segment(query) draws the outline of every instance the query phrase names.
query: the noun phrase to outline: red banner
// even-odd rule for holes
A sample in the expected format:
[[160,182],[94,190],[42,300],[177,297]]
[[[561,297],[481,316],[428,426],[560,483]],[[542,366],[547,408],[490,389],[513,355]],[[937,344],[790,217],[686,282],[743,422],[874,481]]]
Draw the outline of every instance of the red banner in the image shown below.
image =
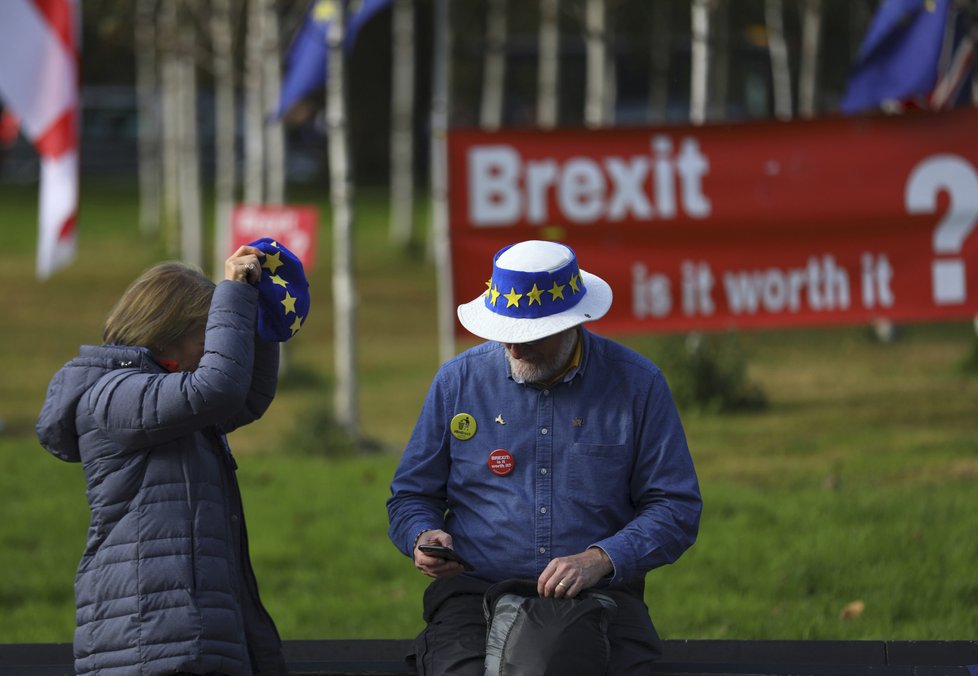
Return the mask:
[[315,263],[316,241],[318,226],[318,210],[313,206],[268,206],[236,205],[233,210],[229,247],[229,252],[235,251],[238,247],[264,237],[269,237],[280,242],[300,259],[306,272],[310,271]]
[[653,331],[855,323],[876,319],[927,320],[978,315],[978,237],[971,237],[978,222],[978,110],[964,109],[952,112],[685,127],[500,132],[452,131],[449,136],[450,220],[454,301],[466,302],[484,291],[494,253],[505,245],[527,239],[556,239],[575,248],[582,268],[607,280],[615,292],[614,306],[598,327],[609,332]]

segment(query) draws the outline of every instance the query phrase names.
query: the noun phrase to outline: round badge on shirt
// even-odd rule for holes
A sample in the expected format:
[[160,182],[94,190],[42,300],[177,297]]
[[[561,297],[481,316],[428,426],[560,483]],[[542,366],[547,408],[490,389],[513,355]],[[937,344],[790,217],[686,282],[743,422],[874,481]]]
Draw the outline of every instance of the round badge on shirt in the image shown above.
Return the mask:
[[511,453],[504,449],[496,449],[490,453],[488,460],[488,466],[491,471],[498,476],[505,476],[511,473],[515,467],[515,458]]
[[464,441],[473,437],[477,430],[477,423],[475,419],[471,414],[465,413],[459,413],[452,418],[450,426],[451,434],[460,440]]

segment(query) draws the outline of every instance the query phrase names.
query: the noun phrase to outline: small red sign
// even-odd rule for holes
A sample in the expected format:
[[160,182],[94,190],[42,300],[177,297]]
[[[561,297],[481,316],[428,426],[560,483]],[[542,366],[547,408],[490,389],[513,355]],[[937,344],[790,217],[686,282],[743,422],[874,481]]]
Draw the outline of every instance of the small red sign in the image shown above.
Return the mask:
[[229,254],[239,247],[263,237],[269,237],[281,243],[300,259],[306,272],[312,269],[315,261],[316,238],[318,227],[318,210],[311,206],[270,206],[236,205],[232,214]]
[[511,453],[503,449],[498,449],[491,452],[488,461],[488,467],[493,473],[499,476],[504,476],[510,474],[515,467],[515,459]]

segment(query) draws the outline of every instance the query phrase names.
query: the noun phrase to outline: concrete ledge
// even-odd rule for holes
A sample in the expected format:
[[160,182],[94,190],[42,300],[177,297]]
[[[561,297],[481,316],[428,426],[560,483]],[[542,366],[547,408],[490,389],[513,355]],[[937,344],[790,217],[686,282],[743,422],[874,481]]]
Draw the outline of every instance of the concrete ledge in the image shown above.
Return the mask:
[[[747,641],[725,640],[671,640],[664,642],[664,656],[654,673],[663,676],[716,676],[724,674],[745,676],[977,676],[978,668],[969,671],[968,665],[978,665],[978,641]],[[283,647],[293,676],[403,676],[414,673],[403,658],[411,649],[411,639],[378,639],[374,640],[332,640],[286,641]],[[0,644],[0,676],[73,676],[71,644]]]

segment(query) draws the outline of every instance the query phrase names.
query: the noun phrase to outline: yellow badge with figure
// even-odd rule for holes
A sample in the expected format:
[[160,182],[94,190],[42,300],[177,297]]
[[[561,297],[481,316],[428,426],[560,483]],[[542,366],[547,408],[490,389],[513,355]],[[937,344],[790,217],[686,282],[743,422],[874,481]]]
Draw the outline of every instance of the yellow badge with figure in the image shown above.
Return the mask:
[[453,436],[460,440],[464,441],[473,437],[477,430],[477,423],[474,417],[467,413],[459,413],[452,418],[450,429]]

